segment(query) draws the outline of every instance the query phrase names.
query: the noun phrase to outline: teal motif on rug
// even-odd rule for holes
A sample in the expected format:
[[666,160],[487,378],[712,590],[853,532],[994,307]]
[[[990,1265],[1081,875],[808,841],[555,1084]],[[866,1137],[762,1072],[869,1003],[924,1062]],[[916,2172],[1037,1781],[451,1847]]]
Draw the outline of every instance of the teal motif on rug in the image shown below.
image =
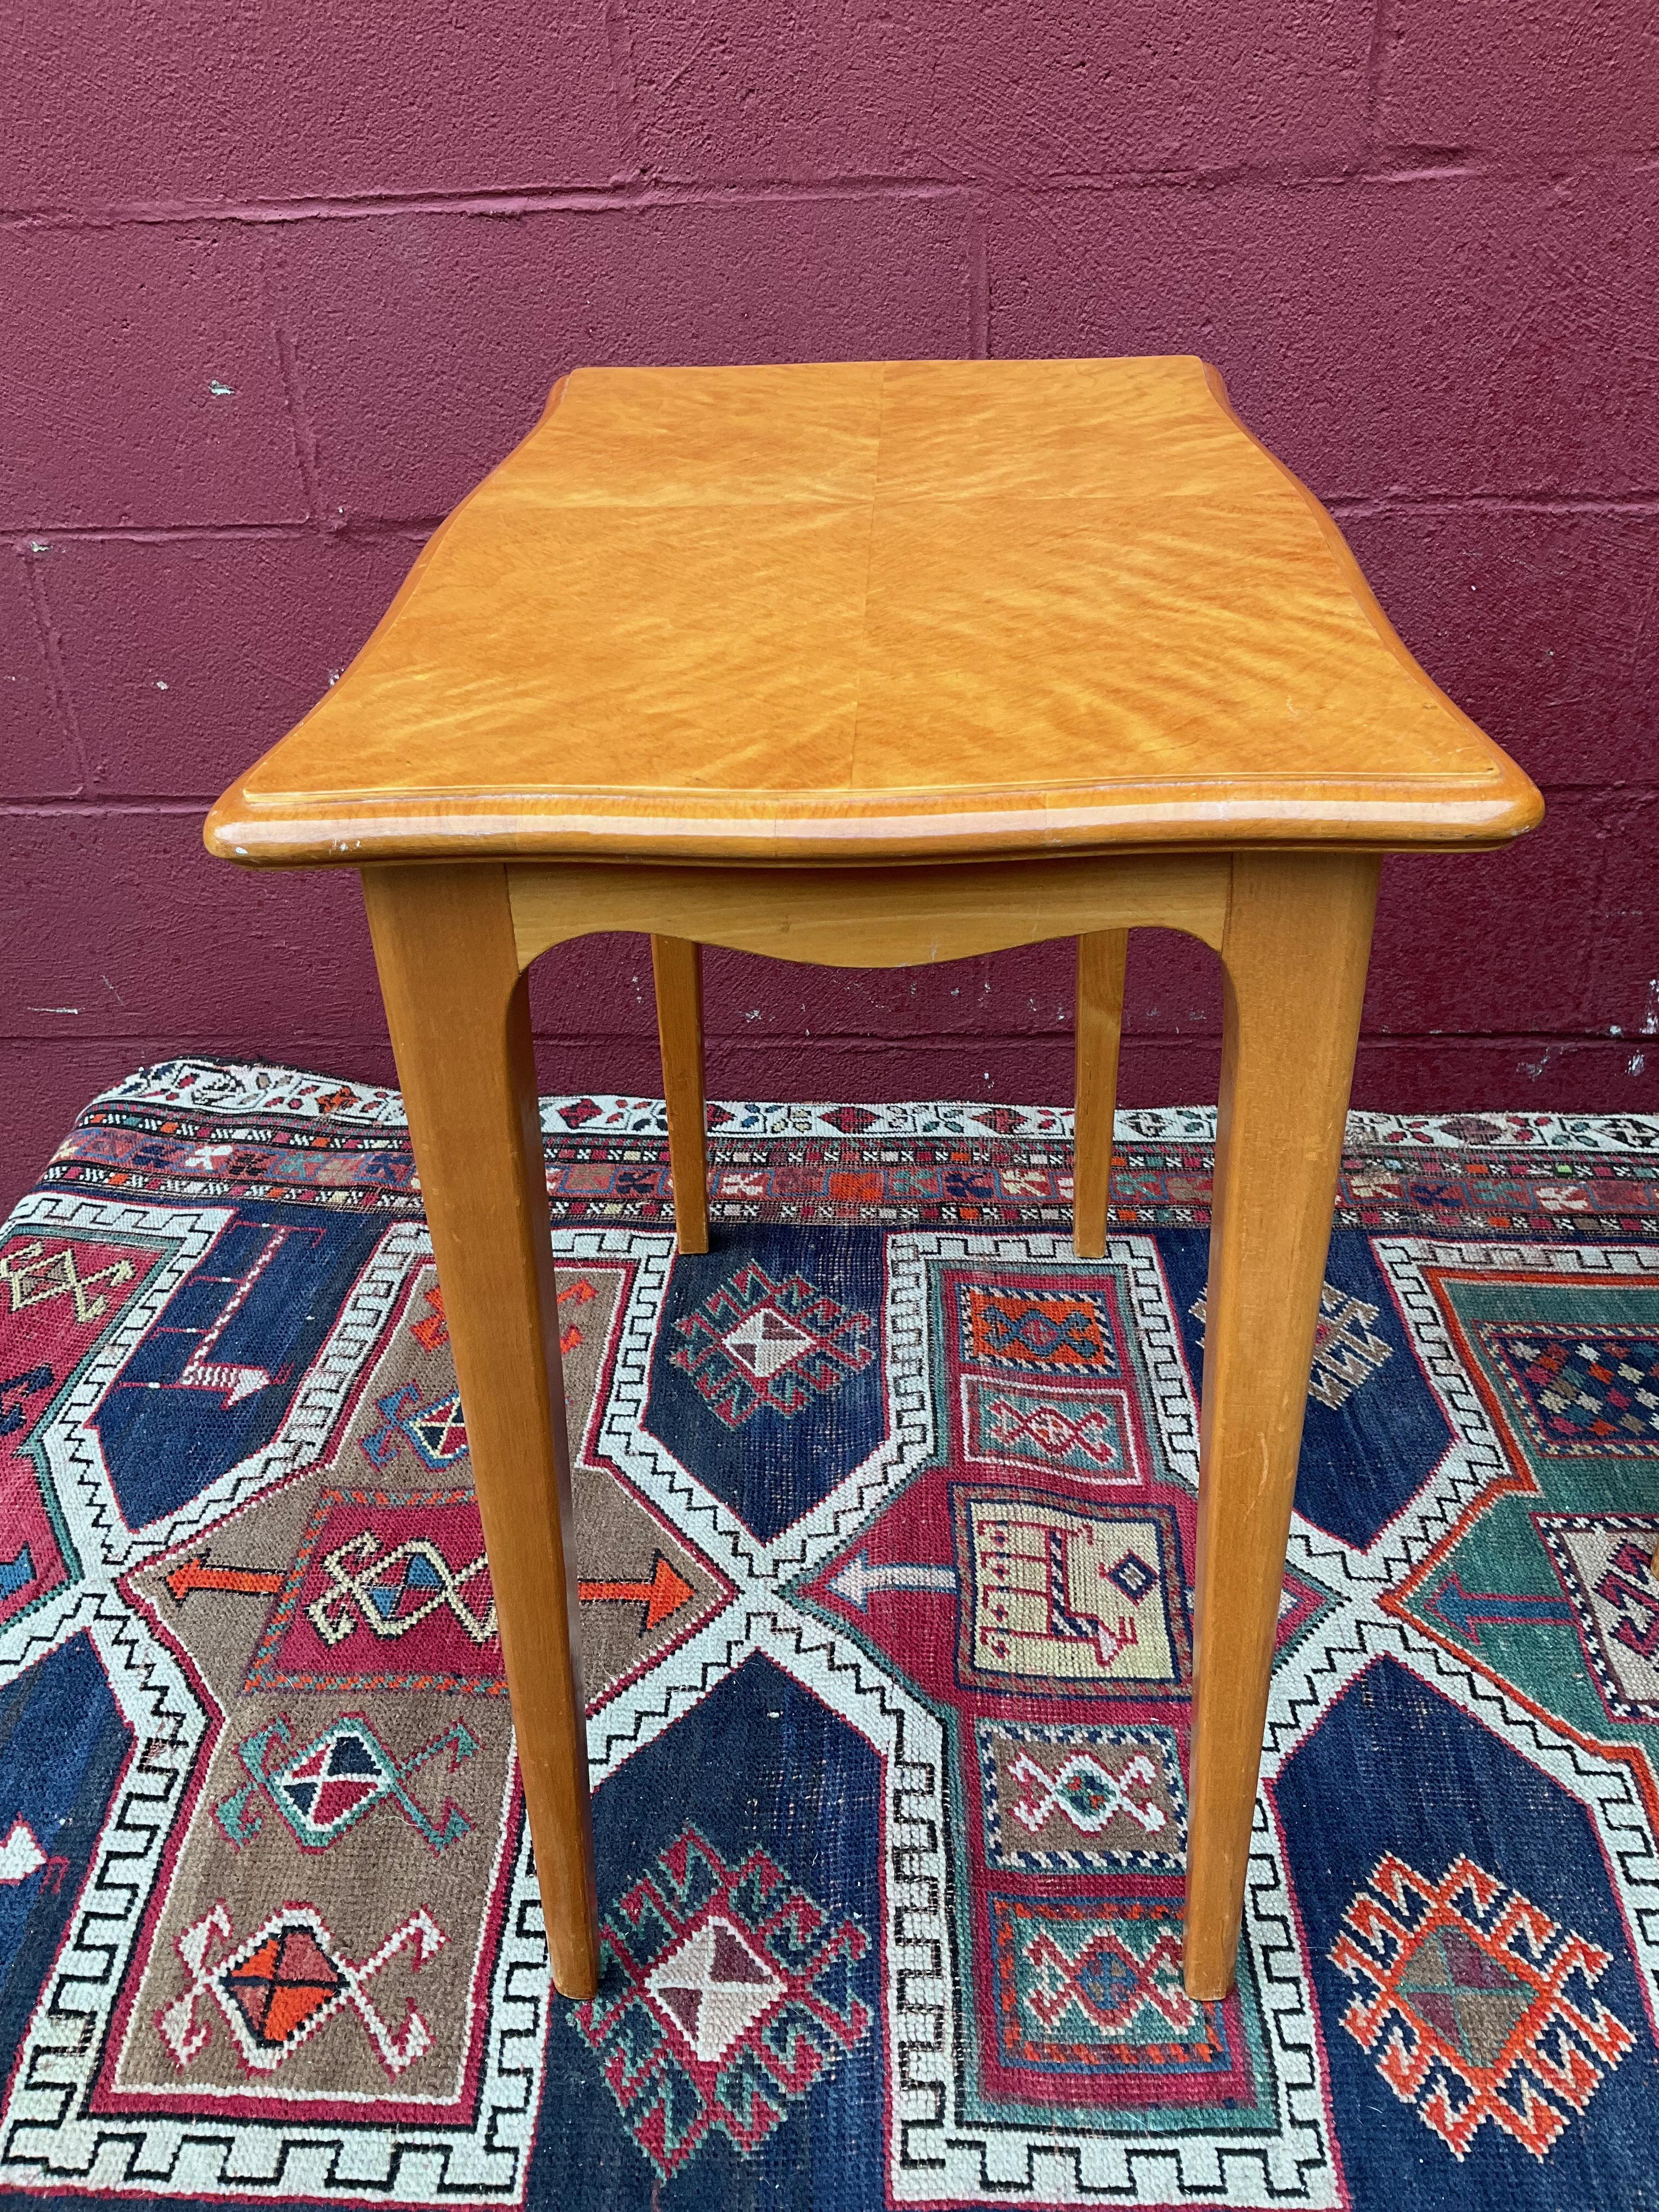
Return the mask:
[[991,1943],[997,2028],[1003,2061],[1076,2078],[1079,2075],[1220,2074],[1231,2072],[1224,2006],[1199,2002],[1187,1996],[1181,1980],[1181,1907],[1173,1899],[1127,1899],[1109,1906],[1095,1900],[994,1896],[990,1899]]
[[290,1071],[183,1061],[138,1074],[94,1103],[0,1237],[0,2185],[7,2202],[223,2212],[253,2203],[773,2212],[1101,2204],[1310,2212],[1658,2211],[1659,1917],[1659,1121],[1534,1115],[1354,1116],[1322,1301],[1233,1993],[1196,2004],[1181,1984],[1210,1115],[1188,1108],[1121,1116],[1107,1254],[1073,1254],[1068,1119],[1051,1108],[712,1105],[710,1252],[675,1254],[660,1101],[546,1101],[605,1967],[590,2004],[552,1997],[488,1571],[443,1310],[396,1094]]

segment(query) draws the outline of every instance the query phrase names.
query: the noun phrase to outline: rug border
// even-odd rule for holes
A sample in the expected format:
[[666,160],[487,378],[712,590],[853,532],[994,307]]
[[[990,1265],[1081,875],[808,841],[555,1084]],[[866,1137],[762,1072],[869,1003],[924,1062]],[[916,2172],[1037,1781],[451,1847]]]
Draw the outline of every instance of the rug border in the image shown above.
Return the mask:
[[[400,1131],[408,1126],[399,1091],[277,1064],[183,1056],[143,1066],[97,1094],[82,1111],[111,1105],[205,1108],[217,1113],[337,1119],[356,1126]],[[872,1139],[951,1135],[1072,1139],[1074,1116],[1069,1105],[1001,1105],[988,1102],[931,1100],[880,1103],[709,1101],[710,1133],[751,1140],[860,1135]],[[1498,1152],[1516,1149],[1637,1156],[1659,1152],[1659,1113],[1570,1113],[1504,1107],[1446,1113],[1401,1113],[1356,1109],[1347,1115],[1349,1147]],[[541,1097],[544,1135],[571,1133],[666,1137],[666,1111],[660,1098],[595,1092]],[[1216,1108],[1195,1104],[1117,1109],[1114,1133],[1122,1141],[1214,1143]]]

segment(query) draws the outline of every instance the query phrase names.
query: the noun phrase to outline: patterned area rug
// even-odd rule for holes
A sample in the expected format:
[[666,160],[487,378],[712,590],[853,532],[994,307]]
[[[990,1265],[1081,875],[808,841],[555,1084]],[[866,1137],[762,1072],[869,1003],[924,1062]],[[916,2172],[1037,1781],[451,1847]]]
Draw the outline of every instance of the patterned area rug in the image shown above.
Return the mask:
[[552,2001],[464,1427],[398,1098],[282,1070],[179,1061],[137,1074],[89,1109],[0,1239],[0,2190],[33,2202],[770,2208],[993,2205],[1659,2207],[1659,1121],[1538,1115],[1355,1117],[1323,1300],[1236,1996],[1194,2005],[1180,1987],[1196,1420],[1212,1116],[1197,1110],[1121,1115],[1114,1235],[1103,1262],[1070,1255],[1068,1116],[1027,1109],[725,1107],[714,1109],[714,1250],[675,1261],[660,1104],[596,1097],[544,1106],[572,1428],[605,1971],[593,2003]]

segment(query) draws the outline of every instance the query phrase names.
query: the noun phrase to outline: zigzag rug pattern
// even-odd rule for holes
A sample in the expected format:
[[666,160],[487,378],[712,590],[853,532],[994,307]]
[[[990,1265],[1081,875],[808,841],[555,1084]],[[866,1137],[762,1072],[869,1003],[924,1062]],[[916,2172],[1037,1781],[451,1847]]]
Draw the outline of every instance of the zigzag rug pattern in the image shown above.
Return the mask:
[[447,1329],[397,1094],[283,1069],[184,1060],[140,1072],[91,1104],[0,1237],[0,2200],[652,2207],[1657,2205],[1659,1903],[1659,1120],[1541,1115],[1353,1115],[1310,1399],[1236,1994],[1205,2006],[1180,1986],[1198,1411],[1212,1116],[1197,1109],[1120,1115],[1109,1251],[1084,1263],[1069,1249],[1069,1116],[1042,1108],[720,1105],[711,1110],[713,1249],[675,1257],[661,1102],[596,1097],[543,1102],[572,1444],[605,1972],[591,2004],[553,1997]]

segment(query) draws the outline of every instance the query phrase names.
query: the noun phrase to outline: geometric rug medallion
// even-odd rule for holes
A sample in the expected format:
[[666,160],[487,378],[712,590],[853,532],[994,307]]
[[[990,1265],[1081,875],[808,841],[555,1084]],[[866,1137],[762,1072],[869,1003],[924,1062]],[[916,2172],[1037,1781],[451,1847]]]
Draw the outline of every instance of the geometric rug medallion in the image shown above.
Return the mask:
[[1541,2158],[1636,2042],[1632,2032],[1591,1993],[1610,1963],[1607,1954],[1547,1919],[1526,1899],[1463,1857],[1433,1883],[1399,1860],[1388,1857],[1350,1907],[1332,1961],[1364,1990],[1344,2015],[1343,2025],[1362,2047],[1375,2053],[1381,2075],[1461,2161],[1480,2128],[1489,2121]]
[[573,1479],[604,1972],[591,2003],[553,1996],[465,1425],[398,1096],[294,1071],[184,1060],[140,1073],[92,1103],[0,1238],[0,2193],[21,2205],[664,2207],[1354,2207],[1364,2212],[1659,2206],[1659,1122],[1534,1114],[1352,1116],[1308,1402],[1234,1992],[1202,2004],[1182,1988],[1198,1440],[1213,1115],[1187,1109],[1121,1118],[1105,1255],[1072,1253],[1070,1117],[1054,1109],[953,1104],[711,1107],[711,1249],[676,1255],[661,1103],[599,1097],[543,1102]]

